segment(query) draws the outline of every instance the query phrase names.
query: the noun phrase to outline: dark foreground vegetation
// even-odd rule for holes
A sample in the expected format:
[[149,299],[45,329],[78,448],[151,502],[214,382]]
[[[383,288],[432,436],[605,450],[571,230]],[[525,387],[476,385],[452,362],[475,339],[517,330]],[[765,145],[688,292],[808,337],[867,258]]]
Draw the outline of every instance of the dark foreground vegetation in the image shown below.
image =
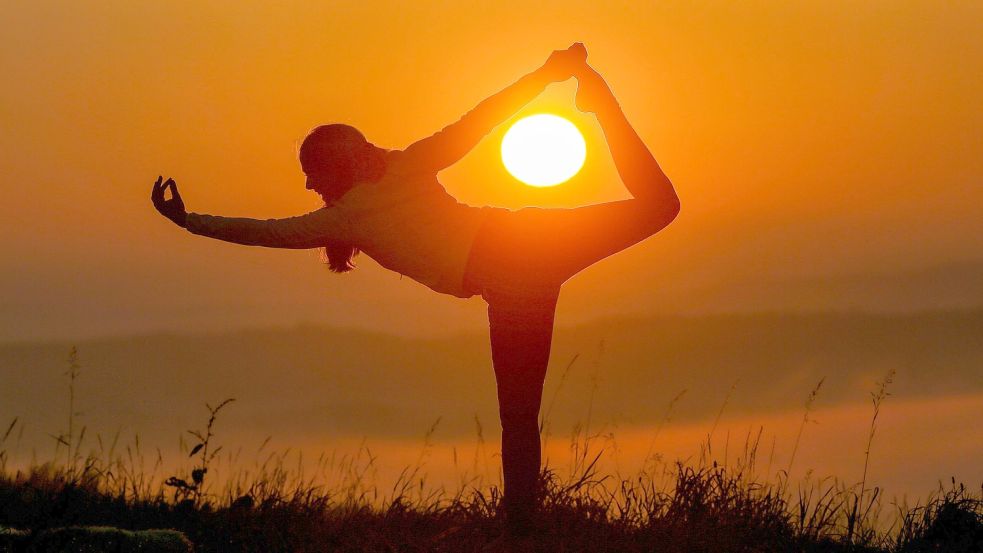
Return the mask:
[[[586,469],[576,481],[564,482],[548,471],[544,513],[535,534],[526,541],[503,540],[496,490],[486,493],[474,490],[448,497],[404,494],[373,507],[366,497],[353,496],[349,490],[325,490],[313,485],[285,487],[283,474],[272,473],[253,481],[239,497],[211,497],[186,489],[173,493],[165,486],[152,493],[131,475],[110,474],[93,463],[73,474],[70,468],[41,465],[28,472],[0,476],[0,525],[24,530],[17,535],[0,530],[0,550],[81,551],[43,530],[77,526],[110,526],[123,529],[176,529],[185,534],[197,551],[380,551],[464,551],[719,552],[732,551],[983,552],[983,505],[978,494],[956,485],[920,506],[898,509],[896,521],[886,529],[875,529],[870,515],[879,507],[876,490],[859,499],[855,489],[844,489],[832,483],[792,492],[782,485],[760,484],[716,465],[697,468],[678,466],[669,490],[657,489],[651,480],[624,481],[615,486]],[[149,551],[145,546],[131,549],[113,546],[112,551]]]

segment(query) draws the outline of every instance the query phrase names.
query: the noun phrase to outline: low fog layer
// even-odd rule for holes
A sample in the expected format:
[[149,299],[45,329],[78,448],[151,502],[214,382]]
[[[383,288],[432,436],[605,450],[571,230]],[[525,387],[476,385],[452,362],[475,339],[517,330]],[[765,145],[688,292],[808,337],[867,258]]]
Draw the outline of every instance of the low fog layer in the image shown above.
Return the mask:
[[[182,430],[201,425],[205,403],[238,398],[222,419],[225,431],[278,438],[419,437],[440,417],[440,434],[446,438],[475,434],[475,416],[489,429],[497,425],[496,397],[487,336],[478,333],[437,340],[418,340],[337,328],[306,326],[215,334],[159,334],[78,343],[81,372],[76,385],[77,424],[88,426],[90,433],[139,432],[146,443],[171,444]],[[723,417],[788,413],[799,418],[808,393],[825,377],[815,406],[866,403],[877,382],[892,370],[896,373],[888,391],[902,400],[983,392],[983,311],[896,315],[834,314],[789,315],[773,314],[607,320],[557,329],[543,404],[552,428],[562,433],[591,415],[595,424],[646,426],[664,420],[671,399],[686,391],[672,408],[671,419],[681,422],[713,419],[730,395]],[[0,345],[0,423],[18,416],[26,426],[25,436],[43,437],[64,430],[67,424],[69,343]]]

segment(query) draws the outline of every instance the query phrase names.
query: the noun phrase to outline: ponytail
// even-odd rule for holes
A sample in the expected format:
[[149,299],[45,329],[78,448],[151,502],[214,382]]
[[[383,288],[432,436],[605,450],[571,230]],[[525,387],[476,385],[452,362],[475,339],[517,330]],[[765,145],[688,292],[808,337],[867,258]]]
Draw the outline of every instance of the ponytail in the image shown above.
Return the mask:
[[354,257],[361,251],[352,244],[344,242],[336,242],[332,241],[326,243],[323,249],[323,255],[331,271],[337,273],[344,273],[349,272],[356,267]]

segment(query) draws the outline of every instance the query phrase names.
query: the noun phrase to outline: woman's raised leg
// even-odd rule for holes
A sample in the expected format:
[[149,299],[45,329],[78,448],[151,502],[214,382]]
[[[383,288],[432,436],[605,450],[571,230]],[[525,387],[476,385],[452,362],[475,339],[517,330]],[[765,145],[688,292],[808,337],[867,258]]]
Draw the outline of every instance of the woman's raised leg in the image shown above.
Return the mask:
[[495,216],[496,221],[479,236],[482,251],[487,252],[483,265],[492,267],[485,272],[502,272],[514,274],[516,279],[523,275],[560,283],[600,260],[640,242],[666,226],[671,219],[665,213],[666,207],[645,200],[632,199],[567,209],[527,208]]
[[679,211],[679,201],[671,182],[628,120],[604,79],[592,68],[585,63],[576,75],[579,82],[577,98],[578,107],[585,111],[594,112],[605,136],[613,160],[623,183],[634,199],[567,210],[545,210],[538,218],[535,229],[528,229],[541,236],[540,253],[552,258],[563,280],[601,259],[626,248],[661,230],[675,218]]
[[577,75],[579,82],[577,101],[581,109],[595,113],[622,181],[634,199],[572,209],[522,210],[504,226],[512,226],[512,241],[524,240],[528,257],[538,258],[535,264],[562,281],[603,258],[620,251],[650,236],[668,225],[679,213],[679,200],[670,181],[629,122],[603,78],[586,63]]

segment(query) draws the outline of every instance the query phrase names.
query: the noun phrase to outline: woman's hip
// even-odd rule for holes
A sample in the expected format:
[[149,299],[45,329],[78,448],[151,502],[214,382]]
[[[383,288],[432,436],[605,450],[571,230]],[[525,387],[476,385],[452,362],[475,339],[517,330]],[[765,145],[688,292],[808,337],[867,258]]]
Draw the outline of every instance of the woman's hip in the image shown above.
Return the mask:
[[465,272],[465,286],[469,291],[480,295],[491,305],[536,308],[541,308],[554,305],[561,285],[564,280],[550,261],[551,256],[538,238],[539,216],[527,208],[519,211],[496,210],[488,216],[479,230],[471,248]]
[[604,258],[639,242],[657,231],[650,205],[638,200],[625,200],[570,209],[525,208],[516,211],[496,210],[485,219],[472,245],[465,276],[466,285],[476,294],[496,296],[535,298],[557,294],[562,283],[583,269]]

